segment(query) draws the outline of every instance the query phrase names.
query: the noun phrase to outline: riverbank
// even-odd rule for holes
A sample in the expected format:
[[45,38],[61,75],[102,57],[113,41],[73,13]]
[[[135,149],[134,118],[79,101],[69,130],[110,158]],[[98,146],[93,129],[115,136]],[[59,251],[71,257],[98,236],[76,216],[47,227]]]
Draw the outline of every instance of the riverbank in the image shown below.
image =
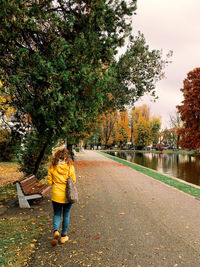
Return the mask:
[[177,178],[165,175],[156,171],[129,161],[116,157],[113,156],[103,152],[104,151],[98,151],[98,152],[106,157],[111,159],[117,162],[121,163],[138,171],[153,178],[171,186],[172,186],[182,191],[195,197],[200,198],[200,186],[195,185],[179,179]]
[[[196,155],[194,150],[175,149],[164,149],[163,151],[153,150],[137,150],[131,149],[133,150],[127,149],[122,150],[118,149],[112,149],[108,150],[104,149],[106,150],[101,150],[99,151],[105,152],[132,152],[149,153],[155,153],[160,154],[164,153],[175,154],[180,154],[187,155],[198,156],[200,155]],[[96,150],[98,151],[100,150]]]

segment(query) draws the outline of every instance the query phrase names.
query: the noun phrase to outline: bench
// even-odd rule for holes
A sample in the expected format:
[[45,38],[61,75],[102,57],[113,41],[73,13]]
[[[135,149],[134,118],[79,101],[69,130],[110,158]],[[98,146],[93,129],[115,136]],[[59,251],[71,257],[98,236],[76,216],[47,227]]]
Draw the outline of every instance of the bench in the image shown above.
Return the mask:
[[14,182],[14,184],[16,184],[18,196],[19,204],[20,208],[30,208],[30,205],[28,201],[29,200],[42,198],[48,195],[50,191],[51,187],[45,184],[43,185],[37,182],[35,175],[32,175],[32,174],[28,176]]

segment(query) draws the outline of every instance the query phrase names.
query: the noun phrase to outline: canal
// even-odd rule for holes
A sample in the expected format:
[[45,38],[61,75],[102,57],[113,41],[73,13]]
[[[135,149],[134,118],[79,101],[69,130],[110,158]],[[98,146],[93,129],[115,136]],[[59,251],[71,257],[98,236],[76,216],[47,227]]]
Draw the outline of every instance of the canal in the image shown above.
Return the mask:
[[129,161],[157,171],[183,180],[193,184],[200,185],[200,159],[190,155],[186,154],[161,153],[145,152],[132,152],[125,151],[121,152],[117,151],[111,151],[106,153]]

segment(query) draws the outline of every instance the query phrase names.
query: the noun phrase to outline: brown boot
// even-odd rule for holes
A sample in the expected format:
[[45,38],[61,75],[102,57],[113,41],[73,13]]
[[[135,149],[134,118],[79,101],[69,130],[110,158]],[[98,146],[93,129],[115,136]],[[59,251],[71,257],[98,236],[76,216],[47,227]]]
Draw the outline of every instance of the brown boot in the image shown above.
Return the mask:
[[58,244],[58,240],[60,236],[60,233],[58,231],[54,231],[54,235],[52,241],[51,239],[51,244],[52,246],[56,246]]

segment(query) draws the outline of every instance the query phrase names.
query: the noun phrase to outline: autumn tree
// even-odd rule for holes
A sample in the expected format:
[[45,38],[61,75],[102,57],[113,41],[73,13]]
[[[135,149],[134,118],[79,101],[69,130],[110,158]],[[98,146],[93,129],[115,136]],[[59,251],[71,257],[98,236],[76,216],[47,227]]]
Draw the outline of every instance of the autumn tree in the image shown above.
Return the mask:
[[157,144],[159,141],[160,133],[161,123],[161,119],[159,117],[153,116],[150,121],[151,129],[151,138],[152,144]]
[[155,144],[158,143],[159,139],[159,133],[161,126],[161,120],[160,118],[155,116],[151,117],[150,115],[150,111],[149,107],[145,104],[134,108],[131,112],[130,117],[131,133],[131,137],[132,143],[139,147],[145,147],[145,146],[150,144],[151,143]]
[[[136,0],[129,1],[129,2],[113,0],[106,2],[102,0],[98,1],[53,0],[35,1],[8,1],[2,0],[0,8],[0,74],[3,84],[1,91],[5,93],[10,100],[10,104],[17,110],[20,119],[27,115],[31,118],[29,124],[31,131],[26,132],[22,157],[22,170],[26,173],[32,172],[36,174],[45,154],[49,153],[52,145],[60,138],[77,134],[81,136],[82,132],[90,132],[90,123],[94,123],[98,115],[110,109],[115,109],[134,102],[147,91],[154,94],[155,82],[160,76],[167,60],[162,60],[161,52],[156,50],[150,51],[142,34],[134,38],[131,34],[131,19],[136,8]],[[127,38],[129,45],[119,60],[114,57]]]
[[115,126],[117,122],[118,116],[118,112],[116,111],[112,112],[105,113],[102,119],[101,130],[101,144],[106,146],[105,147],[107,148],[113,144],[114,130]]
[[131,112],[131,119],[135,122],[133,123],[137,123],[139,118],[142,117],[143,117],[148,121],[150,118],[150,111],[149,107],[145,104],[142,105],[137,107],[135,107]]
[[181,105],[177,106],[180,117],[183,122],[183,127],[179,130],[178,131],[181,136],[180,141],[180,146],[185,148],[194,149],[199,149],[200,147],[200,93],[199,95],[200,89],[200,68],[196,68],[188,73],[186,78],[183,83],[183,87],[181,90],[183,93],[184,100],[183,100]]
[[140,106],[134,108],[134,109],[131,110],[130,115],[130,119],[131,135],[130,140],[132,143],[132,144],[136,143],[134,141],[134,136],[137,136],[135,135],[137,134],[134,135],[134,127],[137,123],[140,117],[142,117],[146,120],[149,121],[150,113],[149,107],[145,104]]
[[123,110],[125,111],[120,111],[118,114],[118,119],[115,125],[116,137],[117,142],[120,146],[121,148],[124,144],[125,146],[129,140],[130,136],[129,120],[128,115],[128,110]]
[[152,140],[152,132],[151,125],[150,121],[146,120],[142,115],[138,120],[137,124],[134,125],[134,138],[135,144],[138,149],[141,149],[145,147],[146,146],[150,145],[150,144]]

